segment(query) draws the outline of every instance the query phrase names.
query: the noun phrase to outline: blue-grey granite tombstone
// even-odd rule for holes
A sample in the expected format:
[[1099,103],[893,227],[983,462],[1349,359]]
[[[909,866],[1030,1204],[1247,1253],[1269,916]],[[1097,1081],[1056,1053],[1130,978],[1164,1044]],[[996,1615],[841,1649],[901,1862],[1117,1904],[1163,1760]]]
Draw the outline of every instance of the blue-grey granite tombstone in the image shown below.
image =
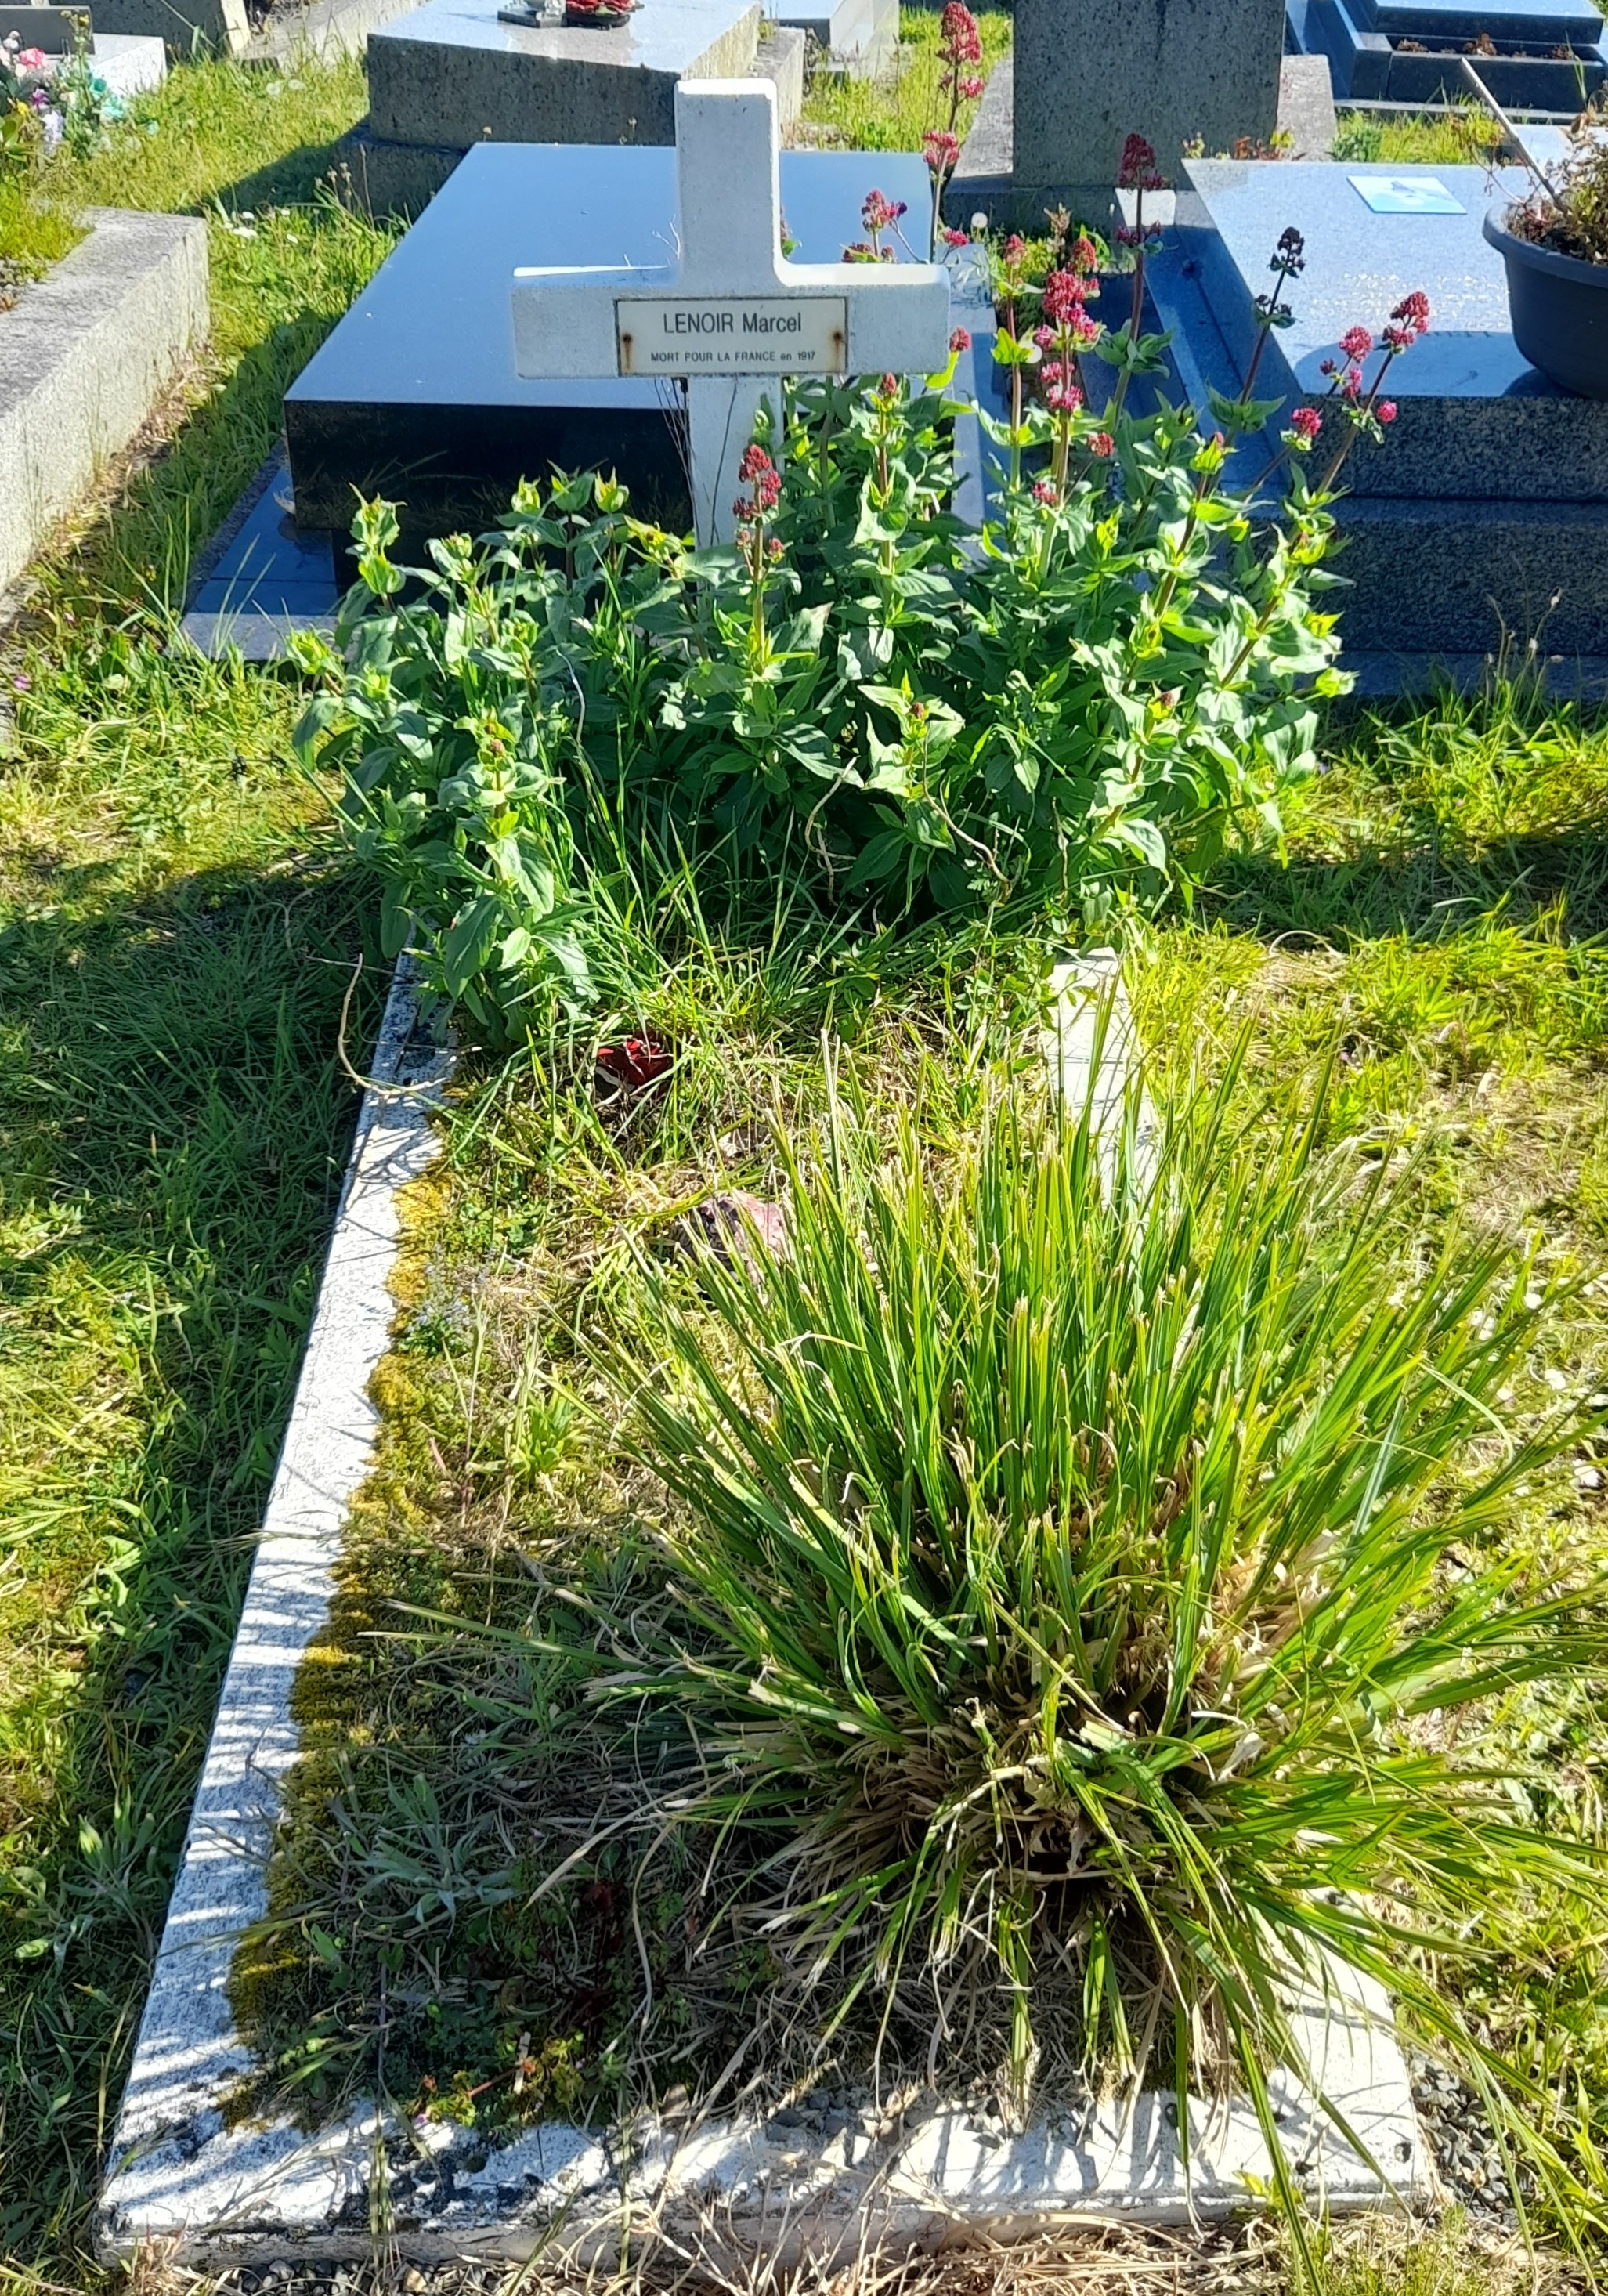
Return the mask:
[[1037,223],[1045,207],[1062,200],[1084,218],[1104,221],[1126,135],[1137,131],[1154,146],[1163,174],[1175,176],[1185,147],[1198,137],[1209,151],[1233,150],[1242,138],[1265,143],[1276,126],[1284,29],[1284,0],[1017,0],[1014,12],[1013,196],[1017,217],[1025,227]]
[[[1569,397],[1527,365],[1512,340],[1502,261],[1481,236],[1486,206],[1522,188],[1521,171],[1447,167],[1432,171],[1456,212],[1374,213],[1357,185],[1404,171],[1344,165],[1188,162],[1176,231],[1150,274],[1159,317],[1172,331],[1179,384],[1199,402],[1208,382],[1236,391],[1255,341],[1252,300],[1271,284],[1268,262],[1282,231],[1292,225],[1305,235],[1306,268],[1290,291],[1295,324],[1271,335],[1255,395],[1322,405],[1340,335],[1358,324],[1378,337],[1394,306],[1414,289],[1429,296],[1431,332],[1391,365],[1387,393],[1399,412],[1379,446],[1359,441],[1345,467],[1340,522],[1346,545],[1335,565],[1352,586],[1337,594],[1348,652],[1450,656],[1489,652],[1507,636],[1569,657],[1608,658],[1608,405]],[[1341,418],[1329,410],[1315,464],[1320,465]]]

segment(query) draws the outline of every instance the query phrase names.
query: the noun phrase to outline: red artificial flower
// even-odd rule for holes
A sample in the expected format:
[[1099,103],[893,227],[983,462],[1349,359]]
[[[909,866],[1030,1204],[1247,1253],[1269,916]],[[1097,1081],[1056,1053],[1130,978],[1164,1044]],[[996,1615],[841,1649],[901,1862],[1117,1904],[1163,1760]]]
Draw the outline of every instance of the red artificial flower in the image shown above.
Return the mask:
[[630,1091],[640,1091],[666,1075],[673,1065],[673,1054],[664,1044],[651,1037],[628,1037],[617,1044],[600,1046],[595,1055],[596,1065],[612,1080]]

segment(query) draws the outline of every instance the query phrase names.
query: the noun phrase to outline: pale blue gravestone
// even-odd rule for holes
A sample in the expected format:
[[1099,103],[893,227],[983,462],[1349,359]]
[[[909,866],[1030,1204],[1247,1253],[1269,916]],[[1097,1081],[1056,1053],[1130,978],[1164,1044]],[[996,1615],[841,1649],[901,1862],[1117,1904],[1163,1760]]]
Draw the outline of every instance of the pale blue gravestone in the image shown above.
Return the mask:
[[1608,29],[1595,0],[1287,0],[1289,44],[1296,53],[1327,55],[1337,99],[1424,103],[1468,99],[1461,59],[1468,53],[1496,100],[1511,109],[1575,112],[1608,81]]
[[[1431,331],[1391,365],[1386,392],[1399,412],[1379,445],[1359,440],[1345,467],[1339,518],[1347,545],[1333,563],[1352,586],[1336,594],[1348,659],[1450,660],[1538,636],[1545,652],[1608,668],[1608,404],[1569,397],[1527,364],[1511,336],[1503,262],[1481,235],[1486,209],[1525,188],[1522,171],[1454,167],[1423,171],[1345,164],[1187,163],[1175,228],[1150,272],[1158,318],[1173,331],[1178,386],[1203,404],[1207,382],[1236,393],[1256,339],[1252,300],[1270,287],[1269,256],[1289,226],[1305,236],[1305,269],[1287,291],[1294,324],[1272,333],[1256,383],[1256,397],[1322,406],[1340,335],[1358,324],[1378,338],[1394,307],[1413,290],[1429,297]],[[1331,409],[1313,464],[1320,470],[1341,419]],[[1239,450],[1246,474],[1269,449],[1260,441]]]

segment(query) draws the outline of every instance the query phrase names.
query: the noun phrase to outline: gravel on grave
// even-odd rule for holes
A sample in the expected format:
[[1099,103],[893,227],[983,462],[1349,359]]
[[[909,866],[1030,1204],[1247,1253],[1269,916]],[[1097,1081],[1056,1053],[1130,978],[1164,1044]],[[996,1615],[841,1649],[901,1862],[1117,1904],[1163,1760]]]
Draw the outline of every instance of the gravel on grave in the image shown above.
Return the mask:
[[1476,2094],[1455,2074],[1413,2052],[1408,2060],[1412,2096],[1424,2136],[1448,2201],[1463,2208],[1471,2218],[1505,2232],[1517,2232],[1519,2227],[1502,2152]]

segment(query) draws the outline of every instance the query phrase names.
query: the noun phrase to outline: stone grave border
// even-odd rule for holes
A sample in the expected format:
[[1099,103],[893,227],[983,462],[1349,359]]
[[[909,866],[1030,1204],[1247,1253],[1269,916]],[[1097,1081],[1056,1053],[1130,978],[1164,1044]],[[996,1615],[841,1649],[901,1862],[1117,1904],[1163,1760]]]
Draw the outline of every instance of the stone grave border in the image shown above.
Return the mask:
[[19,578],[59,521],[72,511],[105,466],[129,446],[209,328],[207,228],[200,218],[91,208],[86,236],[41,279],[24,287],[14,308],[0,315],[0,593]]
[[[619,2243],[626,2205],[677,2242],[732,2253],[851,2252],[868,2239],[927,2246],[1023,2236],[1082,2219],[1173,2225],[1239,2213],[1272,2177],[1266,2139],[1247,2101],[1202,2110],[1192,2128],[1193,2177],[1185,2180],[1169,2101],[1157,2095],[1072,2136],[1041,2123],[1013,2135],[956,2105],[928,2106],[881,2124],[845,2112],[647,2120],[624,2131],[541,2124],[488,2152],[484,2137],[448,2126],[406,2129],[362,2102],[340,2122],[309,2135],[288,2119],[231,2121],[227,2102],[252,2065],[230,2013],[226,1982],[239,1931],[266,1906],[266,1869],[282,1780],[299,1751],[289,1698],[300,1659],[326,1619],[349,1503],[367,1471],[378,1416],[368,1385],[390,1339],[401,1190],[427,1168],[439,1146],[431,1121],[453,1058],[431,1033],[406,957],[394,977],[364,1099],[294,1403],[176,1882],[95,2218],[96,2246],[110,2259],[153,2239],[185,2261],[355,2260],[369,2254],[375,2191],[393,2250],[416,2259],[597,2253]],[[1299,2083],[1276,2076],[1275,2108],[1307,2190],[1334,2213],[1420,2201],[1435,2187],[1386,1999],[1351,1980],[1293,2006],[1309,2062],[1380,2165],[1377,2177],[1318,2120]],[[1137,1048],[1116,952],[1102,949],[1055,967],[1041,1047],[1053,1088],[1103,1124],[1120,1115]]]

